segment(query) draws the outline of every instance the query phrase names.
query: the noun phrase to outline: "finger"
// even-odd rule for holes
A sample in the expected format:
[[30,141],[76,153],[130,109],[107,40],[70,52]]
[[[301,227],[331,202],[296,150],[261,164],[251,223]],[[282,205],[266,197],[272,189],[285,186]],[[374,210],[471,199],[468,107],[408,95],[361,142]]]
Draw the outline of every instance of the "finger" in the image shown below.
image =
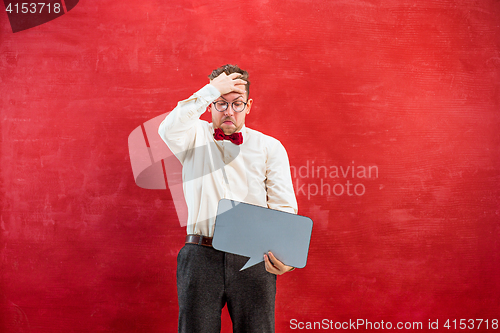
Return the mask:
[[[232,73],[227,76],[232,79],[235,79],[243,74],[239,73],[235,72],[236,73]],[[223,74],[225,74],[224,71]]]
[[264,259],[266,271],[270,272],[269,271],[269,270],[271,267],[270,261],[269,260],[267,256],[267,255],[264,254]]
[[270,264],[274,270],[275,274],[280,275],[281,275],[287,272],[286,268],[287,266],[285,265],[280,261],[270,252],[269,251],[270,256],[269,261]]
[[268,251],[270,258],[274,265],[276,267],[281,270],[286,266],[274,256],[272,252]]
[[265,253],[264,255],[264,259],[266,267],[266,268],[271,267],[273,267],[272,263],[271,263],[269,258]]
[[275,268],[271,267],[272,268],[266,268],[266,271],[272,274],[276,275],[280,275],[283,273],[281,272]]
[[264,258],[266,269],[269,273],[277,274],[275,273],[278,271],[270,261],[268,256],[264,254]]
[[216,77],[210,80],[211,82],[215,80],[215,81],[219,81],[224,79],[224,77],[227,77],[226,73],[223,72]]
[[234,79],[232,82],[236,85],[246,85],[247,83],[248,82],[242,79]]
[[265,267],[267,272],[277,275],[283,274],[277,268],[272,265],[267,256],[268,255],[264,255]]

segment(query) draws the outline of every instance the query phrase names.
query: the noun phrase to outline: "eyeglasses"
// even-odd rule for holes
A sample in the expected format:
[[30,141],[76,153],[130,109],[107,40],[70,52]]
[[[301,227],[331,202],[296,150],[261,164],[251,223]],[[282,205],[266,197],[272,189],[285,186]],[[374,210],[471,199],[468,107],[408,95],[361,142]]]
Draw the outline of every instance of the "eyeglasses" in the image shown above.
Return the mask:
[[[230,104],[234,112],[242,112],[246,107],[247,103],[242,101],[237,100],[239,101],[234,101]],[[226,101],[219,100],[212,103],[217,111],[222,112],[226,111],[228,108],[229,103]]]

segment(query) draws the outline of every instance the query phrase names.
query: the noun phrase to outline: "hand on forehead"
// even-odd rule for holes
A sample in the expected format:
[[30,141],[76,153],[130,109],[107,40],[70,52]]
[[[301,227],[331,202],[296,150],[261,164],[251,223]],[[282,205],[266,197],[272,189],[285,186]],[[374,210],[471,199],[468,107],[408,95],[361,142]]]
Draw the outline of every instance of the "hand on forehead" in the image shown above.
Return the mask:
[[217,88],[222,95],[224,95],[233,92],[244,94],[246,93],[245,86],[247,82],[241,79],[237,79],[242,75],[239,73],[232,73],[229,75],[224,74],[226,73],[222,73],[218,76],[209,82],[210,84]]

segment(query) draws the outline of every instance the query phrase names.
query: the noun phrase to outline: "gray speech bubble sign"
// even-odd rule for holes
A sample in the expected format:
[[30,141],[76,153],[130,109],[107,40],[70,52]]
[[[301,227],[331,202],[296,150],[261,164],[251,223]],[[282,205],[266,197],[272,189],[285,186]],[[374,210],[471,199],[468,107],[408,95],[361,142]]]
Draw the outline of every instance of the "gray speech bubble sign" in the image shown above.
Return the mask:
[[298,268],[303,268],[306,264],[312,230],[313,222],[310,218],[254,205],[222,198],[219,202],[212,245],[218,250],[248,257],[251,257],[241,270],[248,268],[263,261],[263,255],[269,251],[273,253],[275,257],[287,265]]

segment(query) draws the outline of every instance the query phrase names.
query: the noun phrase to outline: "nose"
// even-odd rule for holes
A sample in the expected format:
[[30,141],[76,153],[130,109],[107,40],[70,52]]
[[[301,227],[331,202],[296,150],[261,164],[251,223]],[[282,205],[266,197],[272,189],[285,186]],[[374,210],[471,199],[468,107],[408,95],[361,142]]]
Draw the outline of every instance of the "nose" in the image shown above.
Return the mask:
[[233,112],[232,105],[230,104],[228,104],[228,106],[226,110],[224,111],[224,115],[227,116],[231,116],[231,118],[234,114],[234,110]]

